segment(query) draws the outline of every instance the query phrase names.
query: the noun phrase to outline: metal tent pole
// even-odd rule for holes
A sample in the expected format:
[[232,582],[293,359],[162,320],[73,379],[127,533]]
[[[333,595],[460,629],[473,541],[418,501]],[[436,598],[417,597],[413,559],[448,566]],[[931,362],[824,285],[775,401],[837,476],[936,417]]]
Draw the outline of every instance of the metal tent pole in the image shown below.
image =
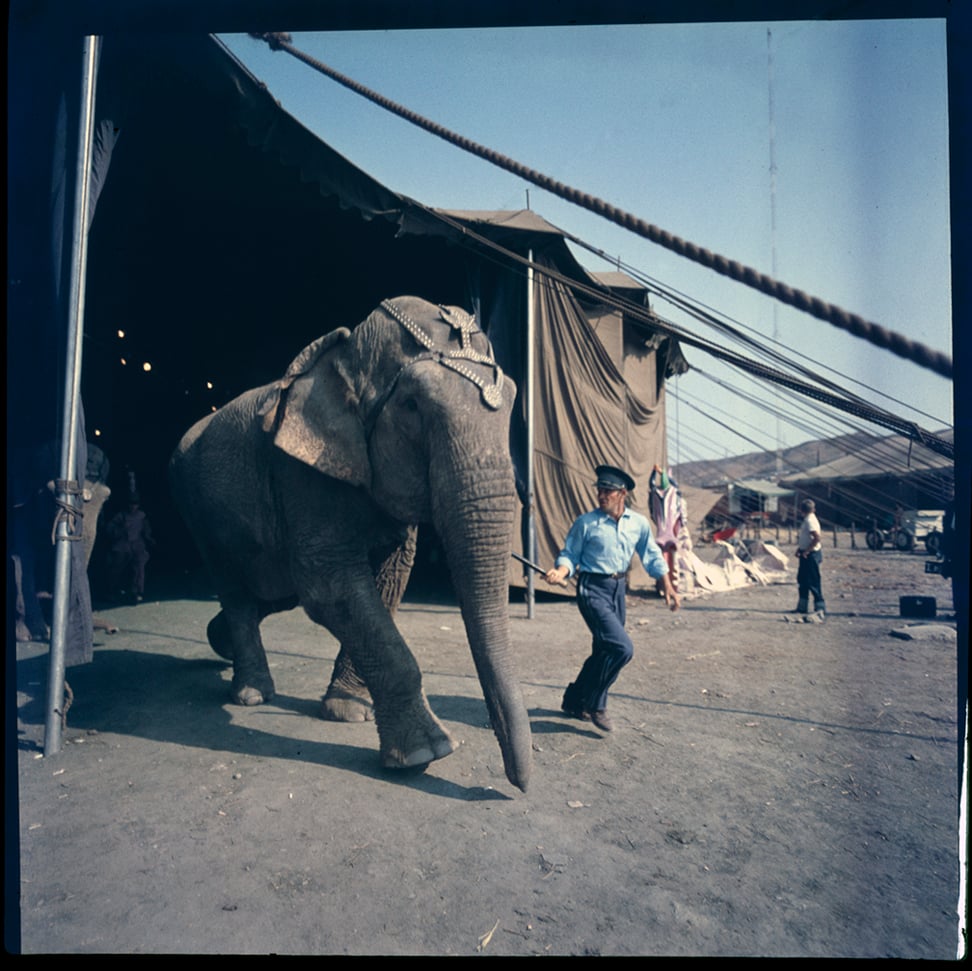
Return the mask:
[[[534,459],[534,422],[535,418],[534,397],[534,372],[535,364],[534,335],[535,329],[534,306],[534,283],[533,252],[532,247],[528,252],[527,283],[527,323],[526,384],[527,467],[527,558],[536,563],[535,502]],[[535,583],[533,571],[527,571],[527,611],[528,619],[534,619]]]
[[[89,205],[90,175],[93,135],[98,37],[91,35],[84,37],[82,65],[82,89],[79,125],[79,145],[76,173],[68,316],[67,365],[64,386],[60,467],[60,480],[57,485],[57,499],[61,508],[80,509],[81,501],[77,463],[77,441],[80,419],[79,412]],[[44,753],[50,755],[59,752],[62,738],[66,643],[70,599],[72,543],[80,539],[80,526],[72,536],[73,515],[59,515],[56,530],[56,550],[49,674]]]

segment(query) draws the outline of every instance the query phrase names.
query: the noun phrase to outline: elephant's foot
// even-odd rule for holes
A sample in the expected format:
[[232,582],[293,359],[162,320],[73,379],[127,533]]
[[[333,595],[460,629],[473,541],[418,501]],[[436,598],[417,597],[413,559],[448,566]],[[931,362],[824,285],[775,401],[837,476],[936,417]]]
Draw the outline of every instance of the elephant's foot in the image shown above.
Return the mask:
[[359,693],[331,685],[322,700],[320,716],[325,720],[345,722],[361,722],[374,720],[374,711],[370,697],[365,688]]
[[392,728],[382,724],[378,725],[381,739],[381,761],[384,768],[399,769],[421,766],[450,755],[458,747],[446,730],[424,703],[414,707],[410,712],[411,718],[398,719]]
[[234,674],[231,693],[234,701],[238,704],[246,706],[252,706],[261,704],[271,700],[275,693],[275,686],[269,674],[260,676],[249,676]]

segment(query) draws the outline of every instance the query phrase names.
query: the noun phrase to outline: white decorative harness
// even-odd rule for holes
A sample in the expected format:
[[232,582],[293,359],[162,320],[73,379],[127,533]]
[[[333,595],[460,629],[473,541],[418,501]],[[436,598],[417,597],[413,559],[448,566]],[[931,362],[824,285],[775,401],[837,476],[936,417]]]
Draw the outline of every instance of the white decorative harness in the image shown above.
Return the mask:
[[[425,350],[402,367],[371,406],[365,425],[370,430],[393,391],[401,375],[413,365],[426,361],[434,361],[456,372],[479,388],[483,402],[492,410],[498,410],[502,402],[503,373],[492,354],[492,348],[484,334],[490,352],[485,354],[474,349],[471,344],[473,334],[480,332],[472,316],[457,308],[439,305],[440,317],[459,335],[460,348],[451,350],[437,349],[433,338],[419,324],[389,300],[384,300],[380,306],[407,331]],[[493,383],[488,383],[463,362],[489,365],[493,370]]]

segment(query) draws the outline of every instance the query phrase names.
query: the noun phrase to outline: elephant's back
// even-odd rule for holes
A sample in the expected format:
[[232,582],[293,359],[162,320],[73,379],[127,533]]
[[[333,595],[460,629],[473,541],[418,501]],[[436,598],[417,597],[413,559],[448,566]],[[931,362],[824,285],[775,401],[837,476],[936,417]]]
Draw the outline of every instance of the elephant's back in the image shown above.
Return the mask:
[[175,500],[188,524],[196,532],[235,532],[239,534],[260,531],[272,516],[269,475],[272,445],[269,435],[263,431],[260,409],[268,394],[269,388],[259,388],[244,393],[217,411],[201,419],[186,432],[172,455],[169,466],[170,483]]
[[272,385],[245,392],[219,409],[201,418],[185,432],[175,449],[170,461],[171,474],[180,477],[186,477],[199,472],[208,464],[220,463],[226,450],[254,449],[258,447],[263,436],[258,412],[270,392]]

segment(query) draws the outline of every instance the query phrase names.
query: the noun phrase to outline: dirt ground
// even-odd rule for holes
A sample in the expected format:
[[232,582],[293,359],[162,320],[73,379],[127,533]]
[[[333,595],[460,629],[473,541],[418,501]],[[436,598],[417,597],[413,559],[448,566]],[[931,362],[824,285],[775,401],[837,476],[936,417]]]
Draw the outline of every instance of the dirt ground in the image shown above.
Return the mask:
[[[332,724],[315,717],[337,645],[298,611],[271,617],[263,627],[278,694],[269,705],[243,709],[228,702],[229,668],[207,646],[204,627],[216,609],[210,599],[168,600],[100,611],[121,629],[115,636],[97,632],[94,663],[67,671],[74,698],[59,754],[43,757],[47,644],[17,644],[17,762],[19,789],[8,801],[8,839],[19,796],[19,942],[15,893],[8,892],[8,946],[26,953],[134,953],[426,955],[734,955],[953,959],[961,952],[956,636],[949,583],[923,571],[925,555],[826,548],[823,579],[831,613],[825,624],[788,623],[783,613],[796,603],[794,583],[752,588],[695,599],[673,616],[656,596],[629,597],[629,626],[637,651],[612,692],[613,735],[560,716],[560,695],[588,652],[588,635],[572,600],[540,599],[531,620],[518,593],[510,604],[523,690],[534,733],[535,775],[525,796],[507,783],[455,606],[407,600],[399,622],[423,669],[429,702],[462,746],[450,757],[409,775],[380,769],[374,724]],[[899,595],[936,596],[939,615],[931,625],[899,616]],[[8,867],[16,864],[18,847],[8,845]]]

